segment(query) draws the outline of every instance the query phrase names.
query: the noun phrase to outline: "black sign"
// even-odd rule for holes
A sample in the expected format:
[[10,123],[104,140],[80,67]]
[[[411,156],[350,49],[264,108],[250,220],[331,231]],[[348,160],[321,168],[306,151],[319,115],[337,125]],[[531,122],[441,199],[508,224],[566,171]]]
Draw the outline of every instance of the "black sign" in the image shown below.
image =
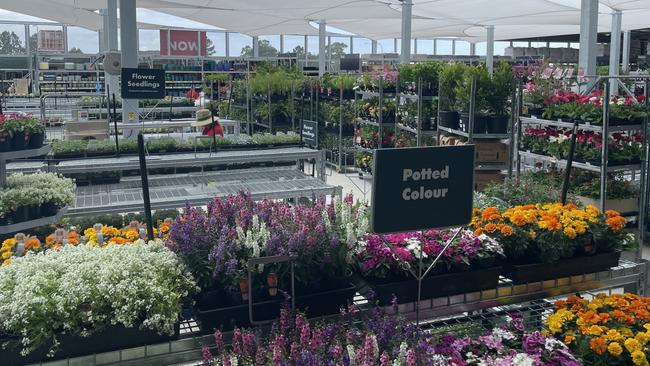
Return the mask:
[[397,149],[375,149],[374,160],[372,198],[372,230],[377,233],[387,233],[442,228],[467,224],[471,221],[473,196],[474,160],[474,145],[469,145],[432,147]]
[[318,122],[315,121],[303,120],[301,132],[301,138],[303,143],[307,146],[314,148],[318,148]]
[[165,97],[165,71],[158,69],[148,69],[126,68],[122,68],[121,77],[121,96],[125,99],[161,99]]

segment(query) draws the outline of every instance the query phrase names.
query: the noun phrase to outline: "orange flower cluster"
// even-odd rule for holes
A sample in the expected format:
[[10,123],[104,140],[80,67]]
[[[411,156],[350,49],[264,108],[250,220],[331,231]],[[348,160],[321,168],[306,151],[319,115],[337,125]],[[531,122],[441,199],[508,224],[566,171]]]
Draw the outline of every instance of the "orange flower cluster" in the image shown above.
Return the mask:
[[566,300],[557,301],[555,305],[556,311],[546,319],[547,332],[561,339],[567,344],[576,355],[584,359],[588,364],[648,366],[648,344],[650,340],[650,299],[627,293],[610,295],[600,294],[590,301],[573,295]]

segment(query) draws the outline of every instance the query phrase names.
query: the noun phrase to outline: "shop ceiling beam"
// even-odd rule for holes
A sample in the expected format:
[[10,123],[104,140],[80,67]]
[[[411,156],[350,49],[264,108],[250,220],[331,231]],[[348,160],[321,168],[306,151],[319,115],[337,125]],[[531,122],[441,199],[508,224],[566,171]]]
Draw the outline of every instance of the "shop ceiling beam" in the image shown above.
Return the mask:
[[629,74],[630,68],[630,63],[631,41],[631,30],[627,30],[623,32],[623,37],[622,60],[622,68],[623,74]]
[[596,75],[597,48],[598,14],[599,0],[581,0],[580,35],[579,66],[583,71],[585,75]]
[[[612,13],[612,26],[610,36],[610,45],[609,76],[619,76],[619,70],[621,50],[621,33],[622,11],[616,11]],[[612,95],[618,95],[618,79],[610,79],[610,90]]]
[[487,34],[486,51],[486,63],[489,75],[492,75],[494,67],[494,27],[495,26],[491,25],[486,27]]
[[[138,64],[138,33],[136,17],[136,0],[120,0],[120,29],[121,51],[121,61],[122,67],[131,68],[137,68]],[[138,99],[123,99],[123,107],[122,119],[123,123],[135,123],[139,122],[138,107]],[[136,138],[133,134],[133,130],[124,130],[124,137]]]
[[401,31],[401,45],[400,62],[404,64],[410,62],[411,54],[411,40],[412,18],[412,12],[413,4],[412,0],[402,0],[402,8]]
[[319,52],[318,56],[319,68],[319,77],[322,77],[326,71],[326,24],[325,20],[318,21],[319,31]]

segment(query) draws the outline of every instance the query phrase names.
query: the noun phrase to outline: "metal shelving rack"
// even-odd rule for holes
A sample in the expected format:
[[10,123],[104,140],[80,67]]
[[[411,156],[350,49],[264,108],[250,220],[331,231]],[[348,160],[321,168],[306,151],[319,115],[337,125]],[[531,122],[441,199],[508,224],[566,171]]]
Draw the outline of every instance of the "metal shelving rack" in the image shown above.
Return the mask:
[[[610,165],[608,157],[609,143],[602,143],[600,165],[572,161],[571,167],[597,173],[600,177],[600,211],[606,211],[606,205],[608,173],[619,172],[629,172],[634,181],[638,175],[640,195],[639,199],[638,212],[626,213],[632,216],[636,215],[640,241],[643,242],[646,236],[647,207],[648,187],[647,181],[648,163],[648,115],[642,125],[610,126],[609,102],[611,93],[609,80],[613,78],[617,80],[628,78],[623,76],[614,77],[596,76],[593,86],[604,83],[604,92],[603,99],[608,102],[603,103],[603,125],[577,124],[577,130],[598,132],[602,133],[603,141],[608,141],[610,134],[617,132],[641,131],[643,137],[642,150],[644,155],[639,163],[620,165]],[[574,129],[574,123],[518,116],[516,147],[517,155],[516,168],[517,176],[521,172],[522,158],[529,158],[550,163],[564,169],[568,165],[566,160],[521,150],[519,146],[523,132],[523,124],[535,124],[543,126]],[[644,94],[646,107],[650,106],[647,99],[650,82],[650,77],[632,77],[644,80]],[[522,105],[520,100],[516,113],[520,114]],[[637,254],[640,259],[640,250]]]
[[423,123],[422,104],[425,101],[434,101],[438,96],[426,96],[422,95],[422,79],[418,79],[417,86],[417,94],[413,95],[414,94],[397,93],[396,111],[398,109],[402,99],[407,100],[417,103],[417,116],[416,114],[417,121],[415,129],[400,122],[400,116],[397,112],[395,126],[396,131],[405,131],[416,135],[416,146],[422,146],[422,137],[427,136],[436,136],[438,132],[437,130],[423,130],[422,127]]

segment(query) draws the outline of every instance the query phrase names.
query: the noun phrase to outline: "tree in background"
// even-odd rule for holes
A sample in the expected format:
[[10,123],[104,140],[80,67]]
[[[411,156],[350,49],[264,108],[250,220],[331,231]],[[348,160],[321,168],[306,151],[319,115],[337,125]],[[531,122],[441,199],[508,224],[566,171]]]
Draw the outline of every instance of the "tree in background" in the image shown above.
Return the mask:
[[[276,48],[272,46],[269,40],[258,40],[259,57],[273,57],[277,56],[278,52]],[[241,56],[246,57],[253,57],[253,46],[245,46],[241,52]]]
[[11,55],[24,53],[25,49],[18,35],[14,32],[4,31],[0,33],[0,54],[5,55]]
[[72,48],[68,51],[68,53],[73,54],[82,54],[83,52],[80,48],[74,47]]
[[330,53],[333,60],[341,58],[344,53],[345,55],[345,50],[348,46],[347,44],[340,42],[335,42],[330,44],[329,49],[329,53]]

